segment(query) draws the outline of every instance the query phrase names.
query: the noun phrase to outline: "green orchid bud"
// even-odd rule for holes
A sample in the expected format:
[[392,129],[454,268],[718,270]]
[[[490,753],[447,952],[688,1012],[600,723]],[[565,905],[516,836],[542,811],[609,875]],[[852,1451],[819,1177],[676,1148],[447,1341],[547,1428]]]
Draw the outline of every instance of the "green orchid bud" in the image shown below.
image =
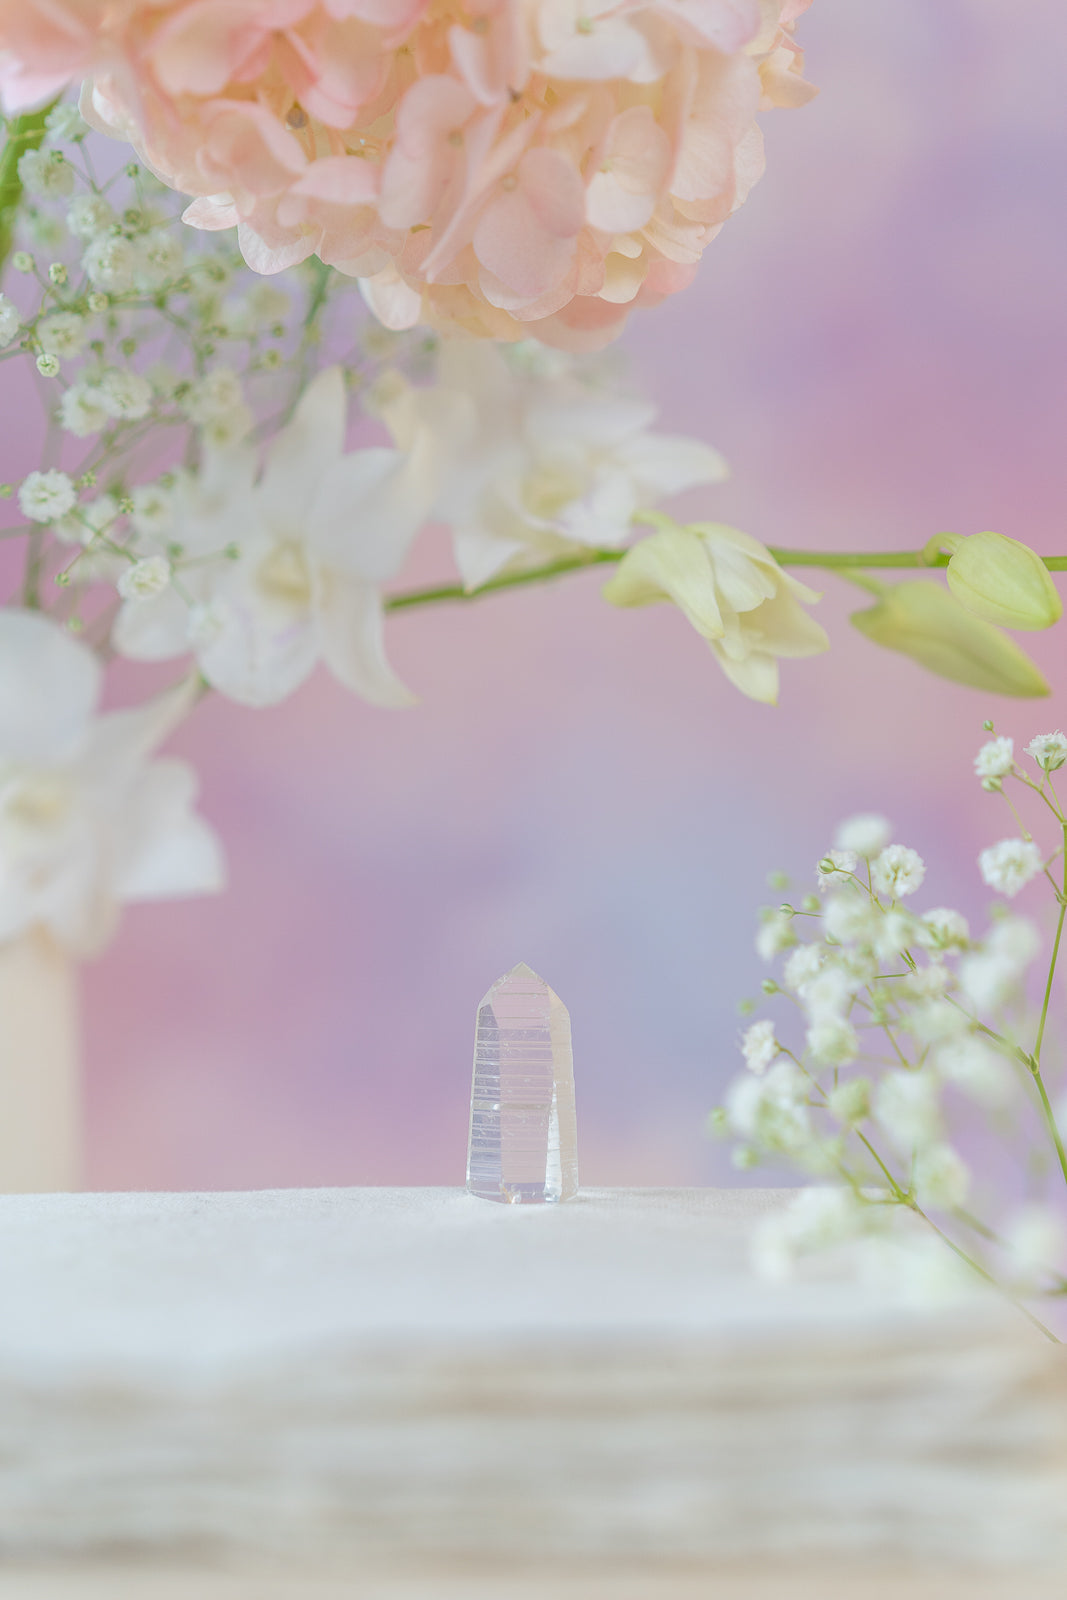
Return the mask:
[[951,554],[946,573],[949,588],[964,607],[987,621],[1017,630],[1034,631],[1049,628],[1061,618],[1063,606],[1054,583],[1042,559],[1024,543],[988,530],[968,537],[953,535],[943,536],[936,542]]
[[875,606],[852,615],[851,621],[872,642],[903,653],[939,676],[979,689],[1016,697],[1041,697],[1050,694],[1050,687],[1034,662],[1004,633],[960,604],[954,596],[936,582],[910,581],[888,587]]

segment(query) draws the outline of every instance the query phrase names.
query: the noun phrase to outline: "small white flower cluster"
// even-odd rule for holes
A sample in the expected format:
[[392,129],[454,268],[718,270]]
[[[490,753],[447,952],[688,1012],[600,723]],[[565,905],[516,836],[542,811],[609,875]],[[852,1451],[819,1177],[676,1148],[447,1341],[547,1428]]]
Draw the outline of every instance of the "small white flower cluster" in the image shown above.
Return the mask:
[[[819,1180],[758,1233],[758,1265],[780,1277],[805,1253],[876,1234],[882,1240],[894,1212],[932,1221],[974,1265],[1016,1294],[1060,1293],[1067,1287],[1063,1207],[1033,1204],[1020,1213],[1001,1202],[989,1224],[974,1219],[971,1209],[991,1202],[978,1166],[960,1148],[958,1129],[985,1113],[1014,1139],[1022,1129],[1045,1144],[1059,1185],[1067,1178],[1067,1155],[1042,1075],[1041,1055],[1052,979],[1039,985],[1046,998],[1031,1049],[1021,1042],[1027,1020],[1026,978],[1046,944],[1033,921],[998,910],[983,938],[973,938],[964,915],[949,908],[914,909],[909,902],[925,881],[926,865],[915,851],[894,841],[887,820],[872,814],[846,820],[816,867],[817,892],[763,914],[755,946],[764,961],[782,961],[780,973],[764,981],[764,992],[791,1002],[785,1018],[752,1021],[739,1041],[746,1070],[730,1083],[712,1125],[735,1139],[734,1163],[742,1169],[785,1160]],[[1050,776],[1067,762],[1067,737],[1059,732],[1036,736],[1026,748],[1039,770],[1036,779],[1015,765],[1013,740],[994,736],[980,750],[974,767],[985,788],[998,793],[1010,777],[1034,792],[1055,817],[1060,841],[1048,856],[1029,834],[1006,838],[980,854],[984,882],[1008,898],[1046,871],[1055,889],[1061,923],[1067,903],[1063,845],[1067,824]]]
[[[98,184],[84,124],[72,106],[49,111],[40,147],[23,150],[17,167],[22,188],[10,294],[0,296],[0,358],[32,362],[50,421],[42,454],[0,496],[15,496],[25,524],[25,607],[60,638],[81,633],[80,652],[149,663],[183,662],[189,681],[251,706],[272,705],[294,691],[320,663],[356,694],[375,704],[402,707],[414,699],[385,656],[386,585],[398,577],[417,532],[428,520],[447,524],[464,588],[567,563],[583,565],[633,539],[635,518],[668,495],[724,478],[725,462],[703,441],[655,432],[653,406],[622,388],[617,365],[528,345],[388,332],[372,319],[355,338],[359,284],[316,260],[293,266],[279,282],[265,283],[244,264],[230,233],[184,229],[177,199],[135,162]],[[804,1121],[790,1064],[769,1061],[764,1088],[779,1095],[779,1142],[797,1139]],[[391,442],[347,449],[352,392]],[[917,881],[914,861],[886,856],[883,867],[902,895]],[[777,917],[764,932],[769,952],[795,942],[789,917]],[[327,343],[348,353],[325,367],[318,352]],[[850,1041],[827,1034],[819,1048],[841,1054]],[[0,837],[0,921],[5,903],[4,846]]]

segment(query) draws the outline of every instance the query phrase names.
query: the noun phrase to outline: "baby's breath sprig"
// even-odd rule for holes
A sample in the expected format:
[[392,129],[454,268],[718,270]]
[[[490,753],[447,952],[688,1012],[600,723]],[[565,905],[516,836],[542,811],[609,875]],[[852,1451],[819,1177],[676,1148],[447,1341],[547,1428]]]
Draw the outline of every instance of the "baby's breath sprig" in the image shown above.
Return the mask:
[[[180,224],[181,201],[134,161],[99,181],[76,107],[60,104],[7,123],[0,172],[0,264],[10,252],[16,222],[23,235],[11,261],[18,275],[0,298],[0,360],[26,359],[36,372],[48,424],[38,466],[12,487],[25,521],[4,535],[27,540],[22,603],[49,612],[74,631],[84,632],[86,614],[116,619],[116,599],[148,598],[170,584],[180,593],[185,565],[233,564],[234,538],[220,537],[217,550],[189,556],[173,538],[176,498],[212,453],[268,443],[292,414],[312,375],[325,324],[335,314],[357,323],[358,287],[315,262],[287,273],[284,283],[261,279],[246,267],[229,233],[199,233]],[[419,341],[377,330],[364,351],[358,341],[349,358],[352,383],[367,390],[384,366],[416,369]],[[106,655],[112,650],[108,628],[93,635]]]
[[[893,841],[889,822],[873,814],[845,821],[817,868],[819,907],[800,918],[791,904],[764,911],[755,946],[765,961],[782,961],[781,974],[764,983],[764,994],[786,999],[803,1024],[802,1041],[793,1042],[795,1023],[761,1018],[749,1024],[740,1042],[747,1071],[732,1082],[712,1126],[736,1139],[734,1159],[746,1171],[766,1161],[791,1163],[819,1181],[760,1232],[756,1252],[764,1269],[781,1275],[807,1252],[853,1239],[884,1240],[893,1212],[919,1218],[954,1260],[1001,1289],[1036,1322],[1030,1303],[1041,1296],[1062,1298],[1067,1275],[1067,1151],[1061,1130],[1067,1113],[1061,1064],[1050,1083],[1045,1057],[1054,984],[1067,912],[1067,822],[1052,776],[1067,764],[1067,737],[1060,732],[1038,735],[1025,748],[1031,766],[1016,763],[1013,741],[989,724],[974,769],[984,788],[1009,806],[1014,832],[981,852],[978,863],[984,883],[1007,901],[1043,876],[1054,894],[1056,915],[1050,948],[1034,922],[997,903],[986,935],[975,938],[961,913],[942,907],[916,913],[911,902],[926,880],[926,864],[914,850]],[[1004,1140],[1019,1162],[1018,1194],[1025,1192],[1046,1153],[1053,1159],[1046,1193],[1023,1204],[992,1189],[966,1151],[977,1146],[976,1115],[989,1120],[985,1137]],[[1039,842],[1009,790],[1010,784],[1036,797],[1058,835],[1050,847]],[[1027,1001],[1026,977],[1044,948],[1048,961],[1039,1010]]]

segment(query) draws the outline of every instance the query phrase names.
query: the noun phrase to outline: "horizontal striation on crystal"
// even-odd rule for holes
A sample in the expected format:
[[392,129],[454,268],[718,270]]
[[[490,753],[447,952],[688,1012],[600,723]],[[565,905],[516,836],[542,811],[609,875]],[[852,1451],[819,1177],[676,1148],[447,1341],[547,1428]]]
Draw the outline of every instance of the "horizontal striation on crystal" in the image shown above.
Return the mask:
[[552,989],[523,962],[492,985],[477,1011],[466,1188],[476,1196],[508,1203],[552,1203],[573,1197],[578,1187],[573,1067],[569,1013]]

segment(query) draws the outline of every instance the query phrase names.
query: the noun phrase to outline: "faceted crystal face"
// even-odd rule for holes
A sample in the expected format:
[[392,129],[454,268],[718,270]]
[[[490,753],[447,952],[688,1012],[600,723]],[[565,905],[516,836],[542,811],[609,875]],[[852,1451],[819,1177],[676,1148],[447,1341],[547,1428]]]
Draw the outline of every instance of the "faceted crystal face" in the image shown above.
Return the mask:
[[510,1203],[552,1203],[573,1197],[578,1187],[573,1069],[569,1013],[552,989],[525,964],[518,965],[493,985],[479,1006],[477,1017],[467,1172],[467,1190],[480,1197]]

